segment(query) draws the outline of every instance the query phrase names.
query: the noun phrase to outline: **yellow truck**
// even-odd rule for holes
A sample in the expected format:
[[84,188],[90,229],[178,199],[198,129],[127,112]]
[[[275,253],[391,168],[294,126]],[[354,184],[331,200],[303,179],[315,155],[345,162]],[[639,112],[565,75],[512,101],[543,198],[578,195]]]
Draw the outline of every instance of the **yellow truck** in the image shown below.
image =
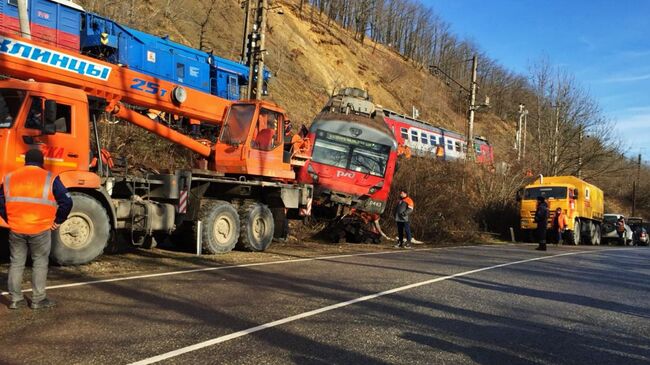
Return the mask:
[[521,203],[520,214],[520,223],[522,231],[528,231],[536,229],[537,225],[534,221],[537,199],[540,195],[547,200],[549,207],[549,214],[548,227],[551,228],[556,209],[561,208],[566,215],[568,224],[565,233],[565,241],[576,245],[582,243],[599,245],[601,241],[601,228],[604,212],[604,197],[601,189],[574,176],[562,176],[544,177],[540,175],[532,184],[526,186],[517,196]]

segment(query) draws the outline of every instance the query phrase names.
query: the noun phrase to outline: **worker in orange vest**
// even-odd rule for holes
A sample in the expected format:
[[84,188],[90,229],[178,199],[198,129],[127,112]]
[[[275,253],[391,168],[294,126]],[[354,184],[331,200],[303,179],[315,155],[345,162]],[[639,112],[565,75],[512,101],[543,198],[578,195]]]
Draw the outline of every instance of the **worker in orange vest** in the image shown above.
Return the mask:
[[41,151],[37,149],[31,149],[25,155],[25,166],[18,169],[6,175],[4,182],[0,187],[0,215],[8,224],[10,229],[9,240],[11,261],[8,277],[8,287],[11,298],[9,309],[18,309],[26,305],[21,289],[23,274],[28,252],[30,250],[33,263],[32,272],[32,296],[30,304],[31,309],[51,308],[56,304],[47,298],[45,291],[51,242],[52,231],[56,230],[67,218],[72,208],[72,200],[67,190],[58,177],[43,168],[44,157]]
[[558,245],[562,244],[564,232],[567,226],[567,219],[561,208],[557,208],[555,214],[553,218],[553,228],[555,236],[556,242]]
[[[412,237],[409,218],[414,209],[414,202],[408,195],[407,190],[400,190],[400,199],[395,209],[395,216],[394,218],[396,222],[398,230],[398,241],[394,248],[410,248],[411,246]],[[404,233],[406,233],[407,240],[404,244]]]

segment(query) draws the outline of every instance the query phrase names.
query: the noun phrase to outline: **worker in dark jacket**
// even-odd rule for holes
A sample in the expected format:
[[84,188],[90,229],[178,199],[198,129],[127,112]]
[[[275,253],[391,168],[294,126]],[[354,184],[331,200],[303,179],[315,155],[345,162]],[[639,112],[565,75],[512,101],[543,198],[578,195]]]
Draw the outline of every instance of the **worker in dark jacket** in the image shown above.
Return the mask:
[[549,211],[548,206],[544,197],[540,196],[537,199],[537,207],[534,218],[535,223],[537,223],[537,236],[539,241],[539,245],[536,250],[546,251],[546,241],[547,223],[549,215]]
[[[394,218],[396,222],[398,230],[398,243],[394,247],[398,248],[402,247],[407,248],[411,247],[412,236],[410,226],[409,217],[414,209],[414,205],[413,201],[405,190],[400,190],[400,199],[395,209],[395,213]],[[406,233],[407,240],[404,244],[404,233]]]
[[43,168],[44,158],[42,152],[37,149],[32,149],[25,154],[25,166],[6,175],[3,183],[0,187],[0,215],[8,224],[10,229],[9,240],[11,262],[8,277],[8,287],[11,298],[9,309],[18,309],[26,305],[21,288],[23,273],[28,253],[30,250],[33,263],[32,274],[32,295],[30,307],[34,309],[54,307],[54,302],[48,299],[45,291],[52,232],[57,229],[66,219],[72,208],[72,200],[66,188],[59,179]]

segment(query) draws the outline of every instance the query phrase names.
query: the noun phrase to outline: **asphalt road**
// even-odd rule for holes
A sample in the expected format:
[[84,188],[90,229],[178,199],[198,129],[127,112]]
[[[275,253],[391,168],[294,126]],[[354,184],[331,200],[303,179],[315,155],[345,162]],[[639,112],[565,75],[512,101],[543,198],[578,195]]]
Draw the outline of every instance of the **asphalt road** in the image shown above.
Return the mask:
[[0,364],[126,364],[130,363],[197,364],[601,364],[650,364],[650,248],[554,247],[542,254],[527,246],[475,246],[425,250],[399,251],[238,267],[211,267],[198,271],[50,289],[48,295],[59,303],[58,308],[40,311],[0,309]]

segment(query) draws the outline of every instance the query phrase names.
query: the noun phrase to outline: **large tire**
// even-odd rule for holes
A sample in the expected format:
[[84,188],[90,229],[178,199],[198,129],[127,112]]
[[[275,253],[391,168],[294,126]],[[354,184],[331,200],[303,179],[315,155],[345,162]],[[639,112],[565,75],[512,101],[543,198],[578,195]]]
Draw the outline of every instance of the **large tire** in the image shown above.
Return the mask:
[[202,223],[201,241],[203,249],[211,254],[219,254],[229,252],[236,246],[240,233],[240,221],[238,213],[234,206],[225,201],[204,201],[199,212],[199,219]]
[[61,265],[76,265],[88,263],[102,254],[109,241],[111,225],[107,212],[100,202],[85,194],[73,192],[71,194],[73,202],[73,208],[68,218],[52,236],[52,247],[50,257],[57,263]]
[[285,232],[285,223],[287,220],[287,218],[284,207],[278,207],[271,209],[274,221],[274,231],[273,238],[287,238],[289,232]]
[[597,227],[595,223],[590,221],[589,221],[585,223],[586,225],[587,234],[585,238],[586,238],[586,243],[590,245],[594,245],[599,244],[599,237],[598,232],[596,232]]
[[266,205],[259,203],[254,203],[250,204],[246,204],[240,208],[240,216],[241,226],[239,244],[240,248],[250,251],[262,251],[266,250],[272,241],[274,233],[274,219],[270,210]]
[[592,234],[592,244],[595,245],[601,245],[602,235],[600,224],[596,223],[592,223],[594,230]]
[[575,245],[579,245],[581,242],[581,225],[579,220],[575,220],[574,228],[570,236],[569,234],[568,240],[569,244]]

